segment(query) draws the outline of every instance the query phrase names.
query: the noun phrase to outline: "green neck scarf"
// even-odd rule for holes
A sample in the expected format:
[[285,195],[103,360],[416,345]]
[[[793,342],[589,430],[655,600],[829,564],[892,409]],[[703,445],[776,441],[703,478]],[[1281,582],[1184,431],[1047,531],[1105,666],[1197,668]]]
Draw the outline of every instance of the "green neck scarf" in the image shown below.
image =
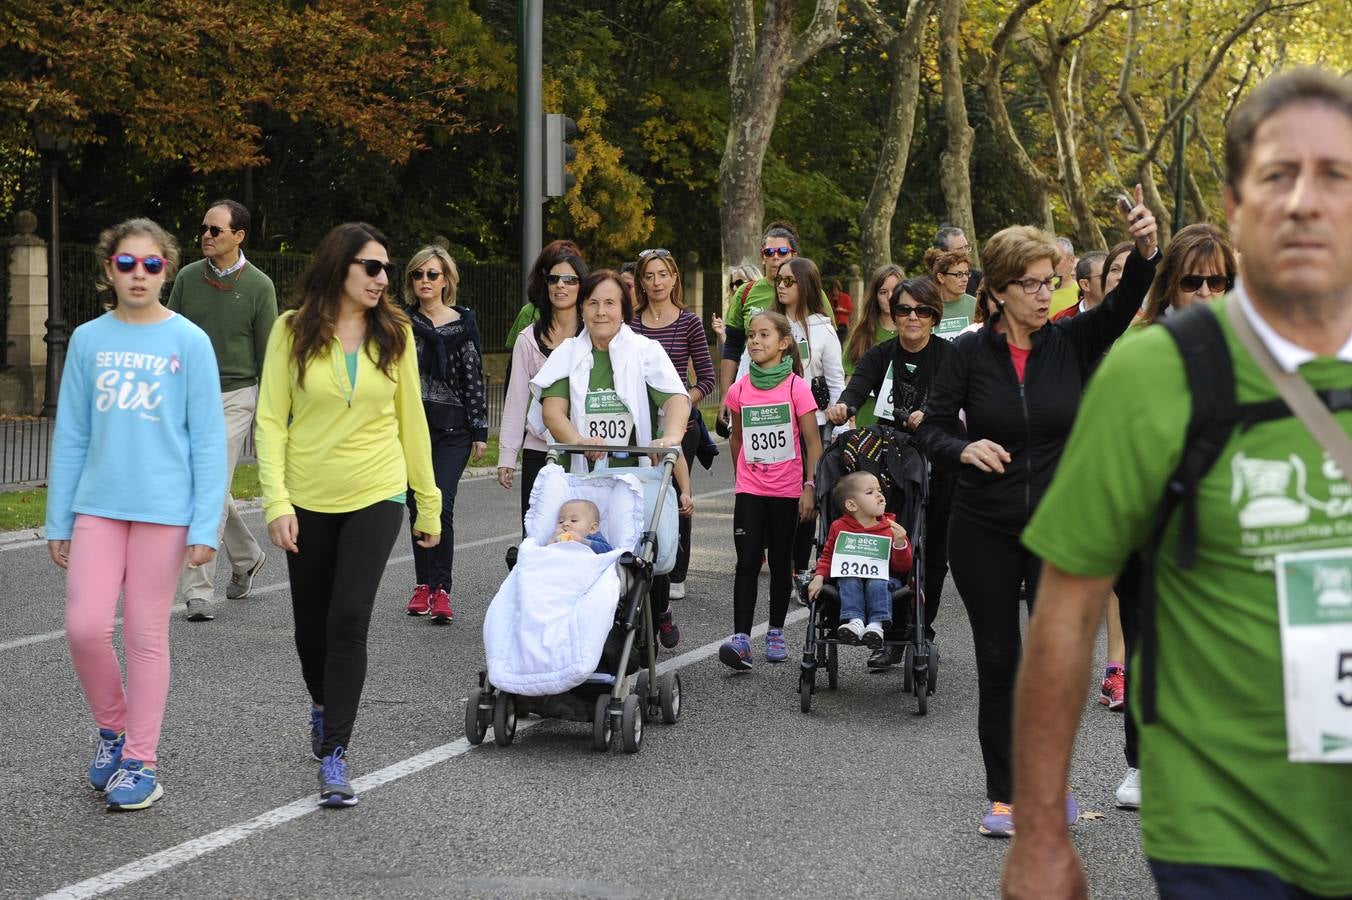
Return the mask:
[[763,390],[769,390],[779,385],[792,372],[792,362],[791,358],[783,357],[778,365],[763,367],[753,361],[750,366],[750,378],[754,387]]

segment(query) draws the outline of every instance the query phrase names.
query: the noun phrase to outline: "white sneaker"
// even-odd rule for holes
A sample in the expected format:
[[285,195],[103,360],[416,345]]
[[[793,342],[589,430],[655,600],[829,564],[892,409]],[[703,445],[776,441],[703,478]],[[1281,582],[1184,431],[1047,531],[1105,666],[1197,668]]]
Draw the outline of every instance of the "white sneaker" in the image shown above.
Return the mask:
[[669,599],[674,600],[683,599],[685,596],[685,586],[684,582],[671,582],[669,586]]
[[882,625],[876,621],[868,624],[864,630],[862,638],[864,644],[872,649],[877,649],[881,647],[884,639],[884,631]]
[[1141,801],[1140,772],[1138,768],[1129,768],[1115,793],[1117,807],[1127,809],[1139,809]]
[[862,619],[856,618],[844,622],[838,627],[837,636],[840,640],[850,643],[859,643],[865,632],[865,628]]

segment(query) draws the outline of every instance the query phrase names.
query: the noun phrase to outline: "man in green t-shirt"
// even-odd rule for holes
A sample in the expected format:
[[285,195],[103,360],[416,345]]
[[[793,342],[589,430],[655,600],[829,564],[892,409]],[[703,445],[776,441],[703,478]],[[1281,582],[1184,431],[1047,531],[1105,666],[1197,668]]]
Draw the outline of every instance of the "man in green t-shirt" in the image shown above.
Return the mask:
[[[168,305],[207,332],[217,356],[227,435],[227,487],[252,429],[265,348],[278,313],[274,286],[270,278],[247,261],[241,248],[251,224],[248,209],[232,199],[211,203],[199,228],[204,258],[184,266],[173,282]],[[266,555],[240,516],[228,491],[219,529],[221,542],[232,563],[232,577],[225,594],[232,600],[248,596]],[[199,622],[213,620],[215,559],[210,563],[185,570],[180,589],[186,603],[188,620]]]
[[[1177,563],[1179,515],[1164,526],[1154,578],[1157,718],[1140,729],[1142,843],[1162,898],[1352,896],[1352,591],[1352,484],[1297,417],[1286,416],[1233,430],[1218,459],[1196,486],[1196,562],[1186,569]],[[1115,576],[1131,550],[1147,544],[1167,482],[1181,460],[1192,403],[1179,349],[1165,328],[1147,328],[1112,351],[1092,381],[1053,484],[1023,535],[1024,544],[1046,561],[1015,699],[1015,838],[1003,879],[1010,898],[1085,896],[1088,883],[1063,821],[1069,755],[1085,697],[1094,638]],[[1226,132],[1226,213],[1242,261],[1239,285],[1214,305],[1234,366],[1236,398],[1240,405],[1273,400],[1278,394],[1226,321],[1231,307],[1245,318],[1283,371],[1297,373],[1316,389],[1352,389],[1352,80],[1299,69],[1260,85],[1232,115]],[[1128,708],[1139,720],[1141,679],[1135,679]],[[1352,410],[1335,414],[1341,429],[1352,434]]]

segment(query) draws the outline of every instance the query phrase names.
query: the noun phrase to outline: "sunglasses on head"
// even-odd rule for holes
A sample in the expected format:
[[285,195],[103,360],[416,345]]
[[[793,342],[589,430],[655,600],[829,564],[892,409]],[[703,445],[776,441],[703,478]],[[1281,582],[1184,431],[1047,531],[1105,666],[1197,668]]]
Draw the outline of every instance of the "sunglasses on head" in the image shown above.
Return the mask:
[[789,256],[795,251],[790,247],[766,247],[761,250],[762,256],[769,258],[776,256],[783,258]]
[[894,319],[901,319],[913,316],[917,318],[930,319],[935,318],[936,312],[933,308],[926,306],[916,306],[901,304],[894,304],[892,307],[892,314]]
[[773,281],[778,286],[791,287],[795,286],[797,282],[795,277],[792,275],[782,275],[774,277]]
[[145,272],[149,275],[158,275],[163,271],[166,265],[166,261],[163,257],[156,255],[141,257],[129,254],[116,254],[107,258],[120,273],[130,273],[134,271],[138,263],[142,265]]
[[568,286],[576,285],[580,283],[580,277],[575,274],[548,274],[545,279],[547,283],[552,286],[561,283]]
[[650,257],[667,258],[672,256],[669,250],[658,248],[642,250],[638,255],[638,260],[644,260]]
[[1209,287],[1212,293],[1218,294],[1229,290],[1233,285],[1232,279],[1225,275],[1217,275],[1205,276],[1193,274],[1180,276],[1179,285],[1181,290],[1187,293],[1194,293],[1200,290],[1204,283]]
[[430,270],[416,269],[410,272],[410,280],[417,281],[426,280],[430,282],[436,282],[441,276],[441,272],[437,270]]
[[387,276],[391,281],[396,277],[395,268],[391,263],[375,259],[354,258],[350,262],[363,266],[365,273],[370,277],[375,277],[383,270]]
[[219,226],[211,225],[204,223],[199,226],[199,235],[205,236],[208,232],[213,237],[219,237],[222,232],[232,230],[230,229],[224,229]]

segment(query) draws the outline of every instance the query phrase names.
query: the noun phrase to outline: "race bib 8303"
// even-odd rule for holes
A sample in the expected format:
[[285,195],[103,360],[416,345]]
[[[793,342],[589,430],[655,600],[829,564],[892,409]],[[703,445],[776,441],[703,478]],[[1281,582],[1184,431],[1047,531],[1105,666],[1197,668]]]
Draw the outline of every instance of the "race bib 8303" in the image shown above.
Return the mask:
[[586,437],[599,438],[609,444],[626,445],[630,443],[634,427],[633,417],[630,411],[613,389],[602,389],[588,392],[585,397],[585,417]]

